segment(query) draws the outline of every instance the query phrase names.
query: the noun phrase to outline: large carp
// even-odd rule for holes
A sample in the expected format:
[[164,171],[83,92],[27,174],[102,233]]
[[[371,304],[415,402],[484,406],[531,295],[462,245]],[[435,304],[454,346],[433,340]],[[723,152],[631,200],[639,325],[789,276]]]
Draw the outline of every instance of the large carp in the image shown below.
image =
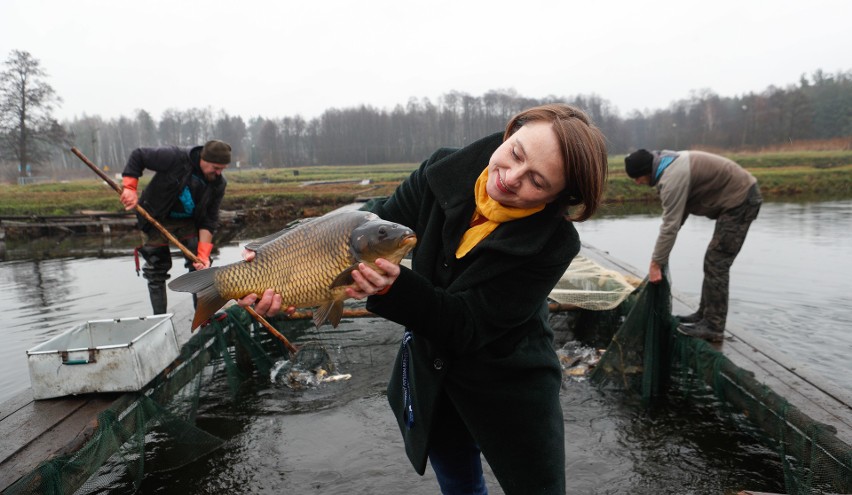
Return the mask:
[[270,287],[283,296],[283,306],[308,307],[317,306],[313,320],[318,328],[327,320],[336,328],[342,316],[345,288],[355,282],[350,274],[361,261],[376,269],[374,261],[380,257],[397,264],[416,245],[416,237],[412,230],[404,226],[383,220],[373,213],[351,210],[329,214],[302,222],[293,227],[247,244],[246,248],[256,252],[255,259],[250,262],[242,261],[220,267],[214,267],[184,274],[168,284],[172,290],[197,294],[197,306],[192,325],[193,329],[205,322],[230,299],[238,299],[252,293],[261,294]]

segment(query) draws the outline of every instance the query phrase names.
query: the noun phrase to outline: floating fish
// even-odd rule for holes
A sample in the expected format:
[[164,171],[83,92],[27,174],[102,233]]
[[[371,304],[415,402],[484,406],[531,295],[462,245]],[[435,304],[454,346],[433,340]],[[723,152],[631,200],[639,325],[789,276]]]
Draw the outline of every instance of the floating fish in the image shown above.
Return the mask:
[[564,376],[577,380],[583,380],[599,362],[606,349],[586,348],[574,340],[567,343],[561,348],[556,351],[562,365]]
[[272,383],[280,383],[294,390],[299,390],[318,386],[323,383],[350,380],[352,374],[342,374],[335,371],[335,365],[331,356],[325,346],[317,342],[308,342],[301,347],[299,351],[288,360],[279,361],[270,372],[270,379]]
[[172,290],[197,294],[197,305],[192,328],[196,328],[206,321],[230,299],[238,299],[252,293],[261,294],[269,287],[282,295],[284,307],[319,307],[314,313],[313,321],[318,328],[327,320],[336,328],[342,316],[345,288],[355,282],[351,274],[361,261],[378,270],[374,263],[378,257],[397,264],[416,245],[416,237],[412,230],[404,226],[383,220],[373,213],[362,211],[344,211],[317,217],[248,244],[246,248],[256,252],[253,262],[242,261],[220,267],[214,267],[184,274],[168,284]]

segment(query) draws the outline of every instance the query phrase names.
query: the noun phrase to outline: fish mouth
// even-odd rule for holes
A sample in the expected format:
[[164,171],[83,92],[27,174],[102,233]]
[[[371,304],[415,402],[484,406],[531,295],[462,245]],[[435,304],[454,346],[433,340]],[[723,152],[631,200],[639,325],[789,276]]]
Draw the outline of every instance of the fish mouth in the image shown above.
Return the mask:
[[404,237],[400,242],[400,246],[407,247],[414,247],[417,241],[417,239],[416,235],[412,234]]

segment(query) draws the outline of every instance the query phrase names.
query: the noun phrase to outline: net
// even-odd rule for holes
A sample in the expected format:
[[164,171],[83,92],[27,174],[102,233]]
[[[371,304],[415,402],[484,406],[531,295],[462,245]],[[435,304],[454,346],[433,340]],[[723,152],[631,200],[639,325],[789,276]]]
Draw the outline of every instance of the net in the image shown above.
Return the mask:
[[[231,396],[235,399],[248,378],[256,374],[268,376],[275,363],[289,354],[283,344],[254,322],[241,307],[234,305],[216,317],[210,324],[200,329],[183,347],[175,369],[165,371],[139,392],[125,394],[97,417],[97,425],[88,441],[78,450],[43,462],[34,470],[3,491],[3,495],[54,494],[131,493],[139,489],[145,473],[173,470],[205,456],[223,444],[224,440],[195,426],[195,417],[204,388],[215,378],[224,373]],[[296,340],[312,323],[305,321],[291,321],[280,317],[270,319],[270,323],[291,340]],[[324,358],[320,349],[313,348],[302,358],[309,367]]]
[[[597,311],[583,309],[553,313],[550,320],[571,319],[575,338],[594,348],[607,347],[588,378],[605,392],[637,394],[646,406],[662,406],[669,395],[704,397],[710,390],[719,400],[719,418],[737,423],[748,422],[760,441],[774,450],[783,466],[786,490],[790,494],[852,493],[852,447],[840,440],[831,426],[814,421],[706,342],[675,333],[677,321],[671,314],[671,293],[668,283],[650,284],[644,281],[612,309]],[[333,370],[324,343],[302,344],[306,352],[291,359],[283,343],[256,324],[242,308],[233,305],[196,333],[180,352],[179,365],[161,374],[140,393],[126,394],[100,415],[94,433],[81,449],[45,462],[3,492],[7,494],[130,493],[139,489],[146,473],[170,470],[194,461],[216,450],[225,441],[195,424],[196,413],[210,384],[224,381],[234,400],[252,377],[268,380],[279,374],[283,358],[293,370]],[[314,324],[308,319],[295,321],[279,316],[268,321],[292,342],[304,341]]]
[[662,405],[669,394],[676,393],[686,398],[699,397],[710,391],[718,398],[720,418],[757,435],[759,441],[775,451],[783,466],[786,493],[793,495],[852,493],[852,446],[838,439],[834,427],[814,420],[764,384],[755,379],[754,374],[735,365],[721,352],[703,340],[687,337],[675,331],[679,321],[671,315],[671,294],[668,281],[657,284],[641,283],[635,303],[614,335],[605,352],[589,377],[591,382],[606,391],[619,391],[640,396],[645,407]]
[[647,406],[664,395],[669,379],[669,359],[673,336],[671,329],[671,295],[669,285],[665,279],[659,284],[649,284],[646,278],[637,290],[638,297],[623,323],[613,337],[606,351],[590,376],[591,382],[602,388],[614,388],[628,390],[641,395],[643,404]]
[[592,260],[581,255],[575,258],[560,280],[550,294],[550,298],[562,304],[569,304],[579,308],[597,311],[611,310],[617,307],[635,290],[635,286],[622,274],[612,270],[608,270]]

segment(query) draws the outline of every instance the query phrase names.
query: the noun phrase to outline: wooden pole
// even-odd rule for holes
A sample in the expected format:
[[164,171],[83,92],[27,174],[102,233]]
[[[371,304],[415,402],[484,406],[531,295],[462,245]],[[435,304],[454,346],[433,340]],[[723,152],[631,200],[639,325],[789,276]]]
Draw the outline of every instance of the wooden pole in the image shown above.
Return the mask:
[[[137,204],[134,208],[176,246],[177,246],[186,257],[195,263],[202,263],[196,254],[190,251],[161,224],[155,219],[141,206]],[[285,347],[294,355],[298,350],[289,340],[274,328],[265,318],[260,315],[251,307],[245,307],[244,309],[273,335],[284,343]],[[72,146],[71,151],[82,161],[108,184],[120,195],[123,188],[120,186],[86,157],[76,148]]]
[[[195,262],[199,262],[197,256],[189,250],[163,226],[141,206],[137,204],[134,209],[143,216],[169,240],[182,251],[185,256]],[[87,158],[76,148],[72,147],[71,151],[108,184],[121,196],[123,188],[119,185]]]

